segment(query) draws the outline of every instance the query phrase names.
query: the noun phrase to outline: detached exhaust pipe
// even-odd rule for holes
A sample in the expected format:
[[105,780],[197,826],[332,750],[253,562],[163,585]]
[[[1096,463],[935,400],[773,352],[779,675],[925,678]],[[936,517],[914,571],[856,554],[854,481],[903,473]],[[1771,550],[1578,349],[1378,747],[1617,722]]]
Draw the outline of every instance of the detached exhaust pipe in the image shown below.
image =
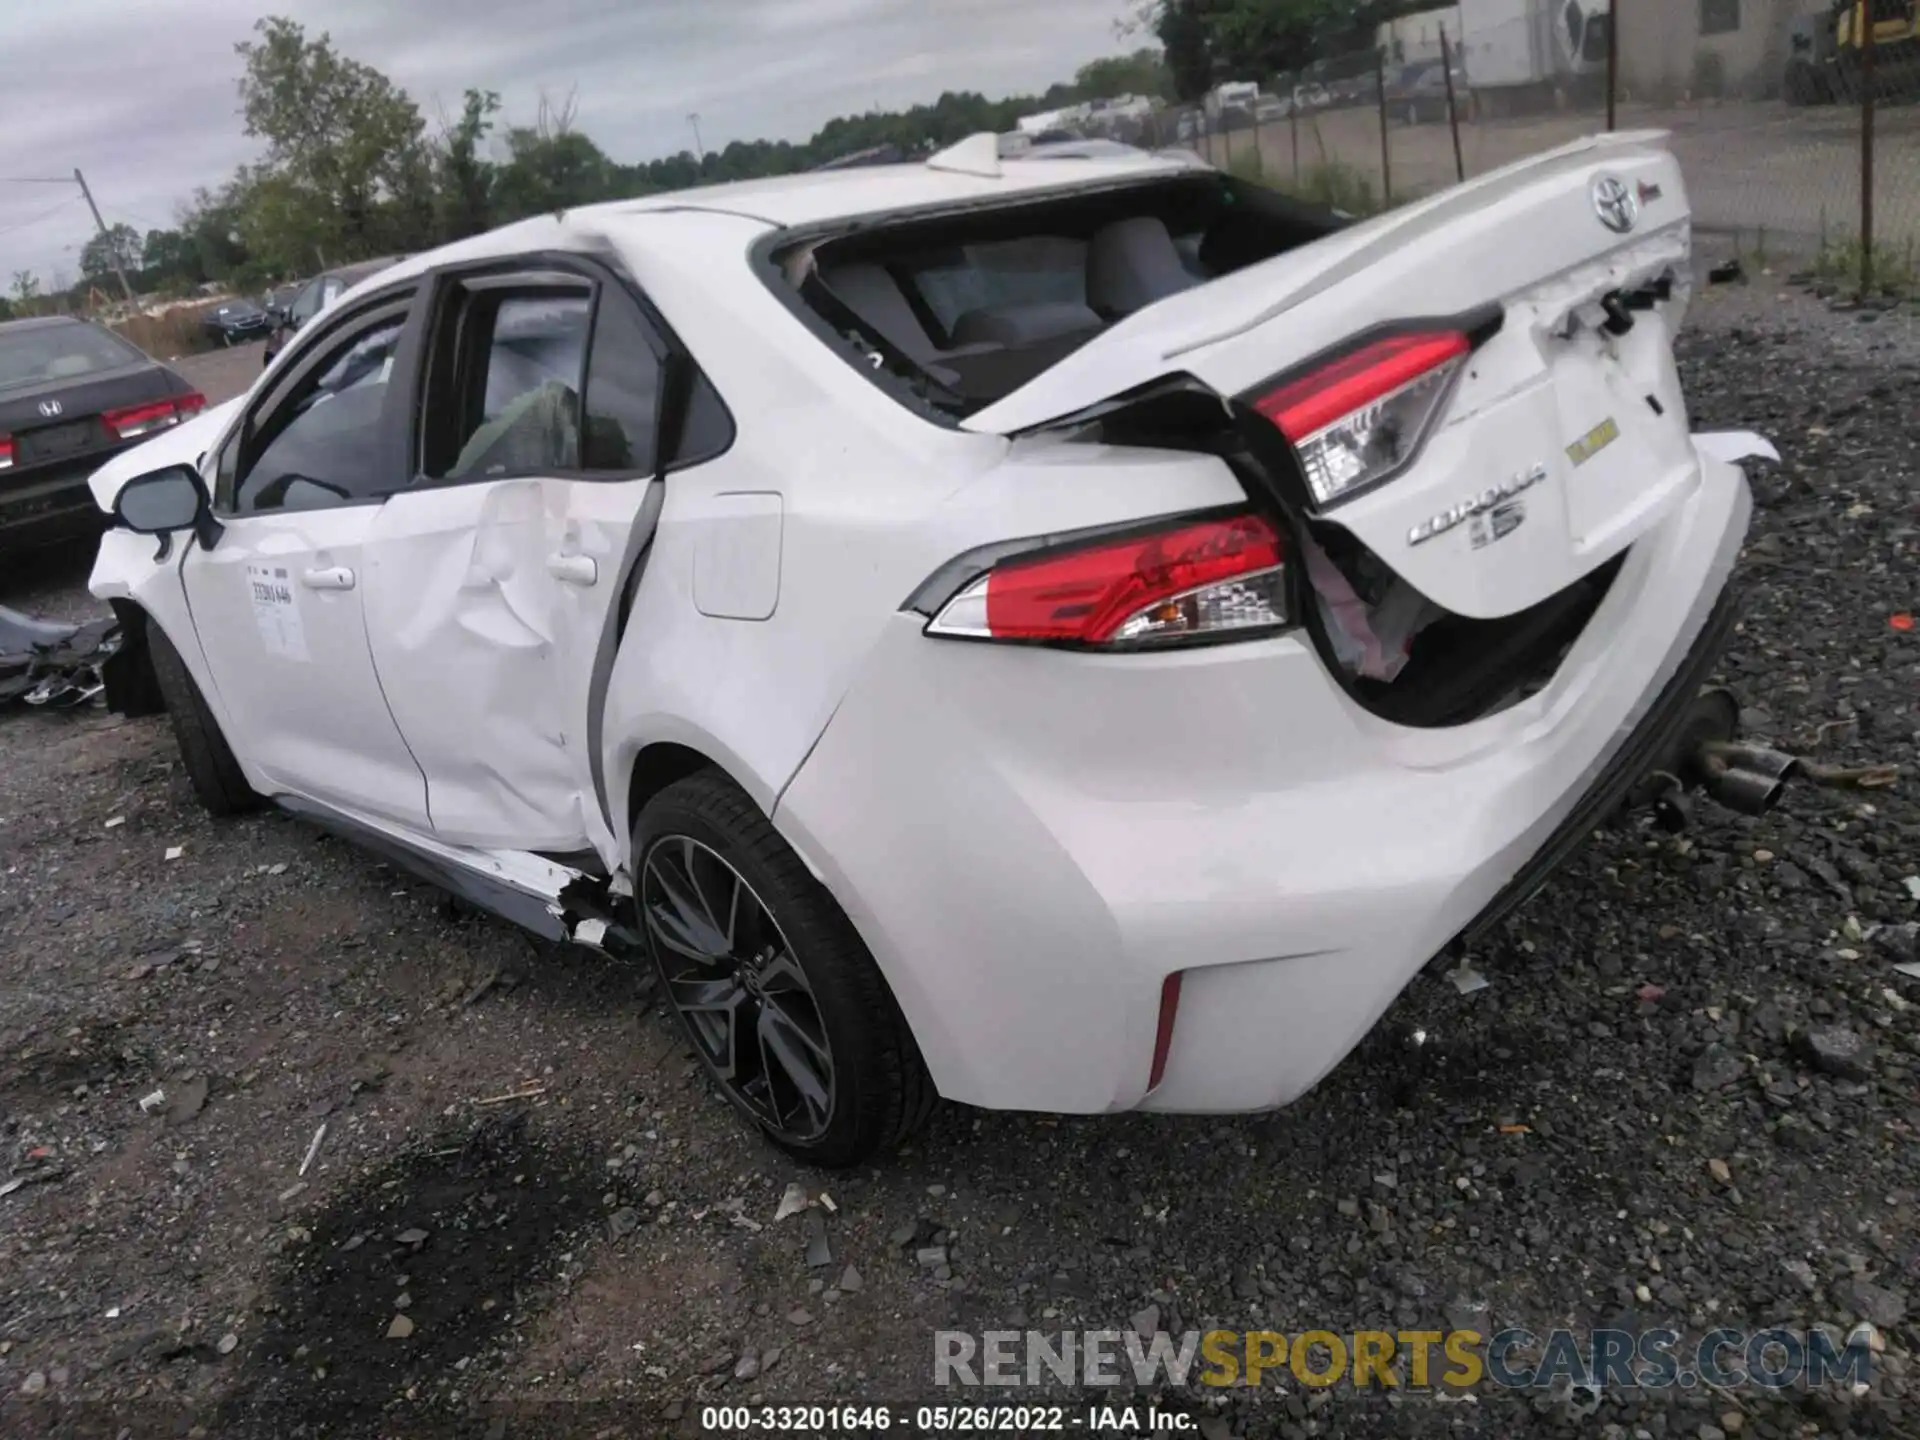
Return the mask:
[[1828,789],[1874,789],[1893,785],[1901,774],[1898,766],[1886,765],[1846,768],[1827,766],[1768,747],[1723,740],[1700,743],[1691,760],[1701,788],[1717,802],[1743,815],[1760,816],[1775,808],[1790,782],[1797,780]]
[[1714,801],[1738,813],[1756,817],[1764,815],[1777,805],[1785,791],[1786,777],[1793,769],[1793,757],[1779,756],[1787,764],[1775,775],[1763,769],[1752,769],[1736,766],[1720,755],[1707,753],[1699,757],[1703,788]]
[[1694,702],[1680,733],[1639,789],[1638,801],[1652,806],[1656,821],[1669,831],[1684,830],[1693,818],[1689,792],[1697,787],[1717,803],[1742,815],[1764,816],[1780,802],[1790,782],[1798,781],[1830,789],[1874,789],[1894,785],[1902,774],[1894,765],[1843,768],[1828,766],[1769,747],[1737,741],[1739,705],[1729,690],[1713,689],[1702,693]]

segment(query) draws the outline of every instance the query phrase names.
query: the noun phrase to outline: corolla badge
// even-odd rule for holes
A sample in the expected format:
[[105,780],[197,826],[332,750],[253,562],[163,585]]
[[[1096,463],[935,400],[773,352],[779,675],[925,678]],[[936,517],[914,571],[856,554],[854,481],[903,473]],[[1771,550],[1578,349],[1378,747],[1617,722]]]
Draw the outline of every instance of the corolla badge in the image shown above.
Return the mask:
[[[1535,466],[1460,502],[1412,527],[1407,538],[1408,546],[1417,546],[1453,529],[1475,516],[1491,512],[1505,505],[1523,492],[1546,481],[1549,475],[1547,466],[1543,463]],[[1503,524],[1491,538],[1499,538],[1518,526],[1525,511],[1508,510]]]
[[1602,174],[1594,180],[1591,189],[1592,202],[1599,219],[1610,230],[1623,234],[1630,232],[1636,224],[1639,212],[1639,202],[1635,195],[1621,179],[1611,174]]

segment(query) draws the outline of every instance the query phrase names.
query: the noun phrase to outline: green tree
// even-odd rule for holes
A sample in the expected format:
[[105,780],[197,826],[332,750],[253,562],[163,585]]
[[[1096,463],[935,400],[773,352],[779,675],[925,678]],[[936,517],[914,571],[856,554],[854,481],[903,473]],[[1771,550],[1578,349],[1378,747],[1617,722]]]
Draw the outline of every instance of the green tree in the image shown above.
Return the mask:
[[1141,20],[1161,41],[1178,97],[1196,100],[1221,78],[1255,79],[1300,69],[1318,59],[1367,51],[1373,47],[1380,23],[1433,6],[1430,0],[1150,0]]
[[1176,98],[1189,101],[1199,99],[1212,86],[1214,61],[1210,26],[1211,0],[1160,0],[1151,26],[1161,42]]
[[426,165],[423,120],[411,99],[376,69],[340,54],[327,33],[309,40],[303,27],[286,17],[267,17],[254,26],[259,38],[235,46],[246,67],[239,86],[246,133],[267,143],[266,159],[250,176],[256,187],[270,180],[281,218],[299,214],[311,227],[312,241],[331,242],[340,259],[365,258],[393,241],[395,232],[414,229],[414,219],[380,215],[381,207],[420,205]]
[[481,233],[492,225],[494,168],[479,152],[502,105],[497,92],[466,89],[460,119],[445,128],[439,156],[436,213],[440,238],[450,240]]
[[22,307],[28,307],[41,296],[41,286],[37,277],[31,271],[21,270],[13,273],[11,289],[14,299]]
[[243,182],[247,172],[243,169],[234,180],[217,192],[201,187],[180,212],[180,235],[191,259],[189,276],[195,281],[230,280],[250,259],[241,235],[242,207],[246,194]]
[[543,98],[535,125],[510,129],[507,136],[510,159],[495,176],[495,198],[499,220],[511,220],[544,213],[555,213],[618,196],[620,171],[589,137],[573,129],[574,107],[572,100],[555,107]]
[[187,236],[180,230],[149,229],[143,243],[141,275],[137,283],[142,290],[165,289],[200,283],[208,278],[200,269],[196,250]]
[[1101,58],[1084,65],[1076,72],[1073,87],[1083,99],[1116,98],[1135,95],[1152,98],[1169,98],[1173,92],[1172,77],[1164,52],[1156,48],[1141,48],[1128,55]]
[[114,277],[117,269],[131,275],[142,270],[143,242],[137,231],[127,224],[117,223],[103,232],[98,232],[87,241],[81,252],[79,264],[82,276],[88,281],[99,281]]

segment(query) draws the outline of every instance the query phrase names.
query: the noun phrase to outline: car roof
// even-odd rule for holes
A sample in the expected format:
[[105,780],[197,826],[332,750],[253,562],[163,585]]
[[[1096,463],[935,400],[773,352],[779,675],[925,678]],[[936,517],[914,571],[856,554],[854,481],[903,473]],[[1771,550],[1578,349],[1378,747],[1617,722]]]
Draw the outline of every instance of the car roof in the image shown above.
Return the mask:
[[61,314],[46,316],[26,317],[0,322],[0,333],[17,332],[39,329],[48,329],[66,325],[77,325],[89,323],[79,317]]
[[401,281],[449,261],[473,262],[550,246],[564,248],[587,235],[617,234],[623,223],[654,214],[689,210],[740,216],[780,229],[917,209],[929,209],[1052,192],[1061,193],[1209,170],[1197,156],[1115,148],[1125,153],[1085,153],[1092,148],[1082,141],[1051,157],[1011,157],[986,167],[998,174],[950,168],[925,161],[807,172],[707,186],[585,206],[556,215],[541,215],[402,260],[380,275],[381,282]]
[[330,277],[355,282],[388,269],[408,258],[404,255],[393,255],[342,266],[325,274]]

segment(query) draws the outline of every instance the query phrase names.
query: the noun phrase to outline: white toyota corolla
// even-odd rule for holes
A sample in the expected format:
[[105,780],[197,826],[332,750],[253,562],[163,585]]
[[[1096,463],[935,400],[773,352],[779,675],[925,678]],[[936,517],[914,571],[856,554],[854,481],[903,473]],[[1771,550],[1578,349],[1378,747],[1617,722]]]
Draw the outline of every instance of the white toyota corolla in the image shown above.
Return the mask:
[[1670,347],[1689,292],[1689,212],[1680,172],[1657,134],[1587,140],[1358,224],[1176,158],[1095,151],[1010,159],[983,135],[925,162],[725,186],[542,217],[402,262],[356,287],[304,329],[246,396],[112,463],[92,483],[115,518],[91,580],[127,633],[108,686],[118,709],[171,712],[194,788],[217,813],[268,801],[354,836],[543,935],[652,953],[668,1001],[725,1094],[780,1145],[819,1163],[849,1163],[905,1135],[939,1095],[976,1105],[1066,1112],[1259,1110],[1290,1102],[1337,1064],[1428,959],[1493,923],[1677,744],[1731,617],[1722,595],[1747,524],[1746,437],[1692,437]]

